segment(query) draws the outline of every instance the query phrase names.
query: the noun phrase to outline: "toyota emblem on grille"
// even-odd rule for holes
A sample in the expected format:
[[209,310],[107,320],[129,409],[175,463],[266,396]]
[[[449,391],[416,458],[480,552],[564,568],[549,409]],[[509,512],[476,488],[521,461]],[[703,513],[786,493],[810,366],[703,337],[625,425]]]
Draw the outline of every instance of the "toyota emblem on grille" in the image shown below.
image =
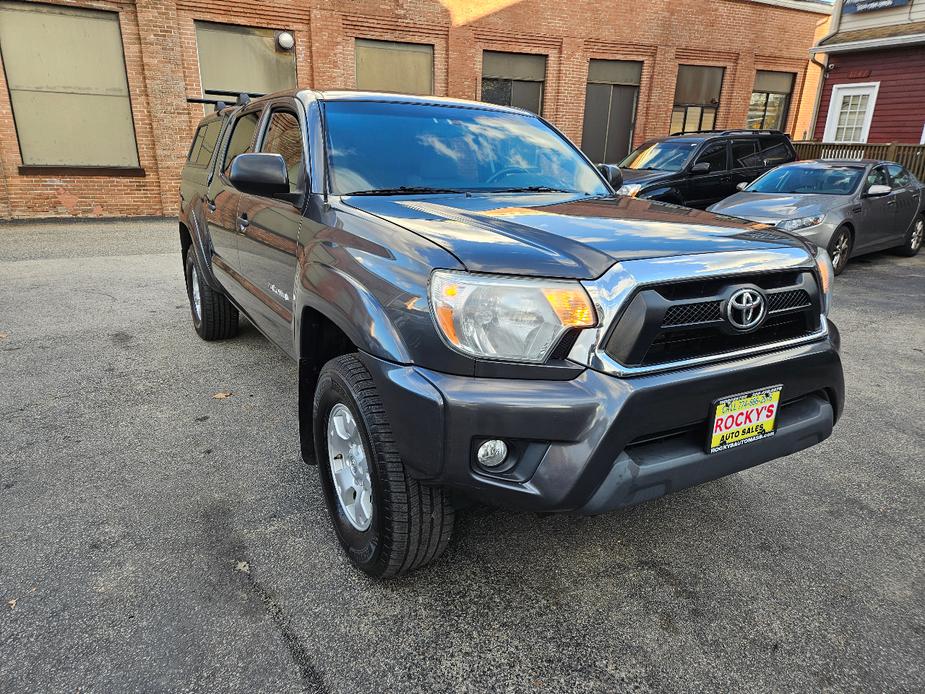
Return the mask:
[[731,325],[738,330],[745,331],[754,329],[764,320],[767,310],[767,305],[764,296],[756,290],[748,288],[742,288],[733,293],[726,304],[725,311],[726,318]]

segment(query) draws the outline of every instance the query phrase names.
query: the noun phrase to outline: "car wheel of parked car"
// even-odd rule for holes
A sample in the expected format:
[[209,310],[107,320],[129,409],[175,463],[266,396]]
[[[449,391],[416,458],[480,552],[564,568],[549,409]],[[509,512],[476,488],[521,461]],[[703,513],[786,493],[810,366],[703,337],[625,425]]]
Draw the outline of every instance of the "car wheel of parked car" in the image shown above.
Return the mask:
[[193,256],[193,252],[189,251],[186,256],[185,267],[186,284],[195,330],[201,338],[208,341],[226,339],[235,336],[238,330],[239,314],[237,310],[225,296],[211,288],[203,279]]
[[409,476],[401,460],[381,401],[369,372],[356,355],[345,355],[329,361],[320,371],[313,404],[313,429],[322,489],[337,537],[350,559],[358,568],[375,577],[390,577],[400,575],[431,562],[444,551],[452,534],[454,510],[443,489],[423,484]]
[[835,275],[839,275],[845,268],[848,262],[853,244],[853,240],[851,230],[846,226],[841,226],[835,232],[830,240],[827,249],[833,264]]
[[895,252],[900,255],[908,257],[916,255],[921,248],[925,239],[925,215],[918,216],[907,234],[904,244],[896,248]]

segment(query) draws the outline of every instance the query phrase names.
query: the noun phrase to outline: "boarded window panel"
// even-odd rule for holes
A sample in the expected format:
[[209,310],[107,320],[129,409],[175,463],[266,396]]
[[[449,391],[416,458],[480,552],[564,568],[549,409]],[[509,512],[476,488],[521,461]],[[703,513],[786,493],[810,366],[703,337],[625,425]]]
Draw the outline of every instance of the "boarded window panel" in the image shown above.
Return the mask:
[[590,83],[599,83],[629,85],[639,85],[641,80],[642,63],[633,61],[625,61],[590,59],[588,81]]
[[288,51],[278,50],[276,42],[276,31],[269,29],[196,22],[196,33],[201,81],[204,97],[212,91],[244,92],[264,94],[297,87],[295,55],[293,50]]
[[794,78],[794,73],[767,71],[758,70],[756,76],[754,91],[761,92],[771,92],[785,94],[791,94]]
[[612,87],[608,84],[589,84],[587,87],[581,148],[592,162],[601,163],[605,161],[605,151]]
[[483,65],[482,74],[483,78],[495,78],[541,82],[545,80],[546,55],[523,54],[488,51],[483,51]]
[[135,167],[138,161],[118,17],[117,13],[14,2],[0,2],[0,41],[23,163],[29,165],[113,166]]
[[433,93],[434,53],[432,45],[388,42],[362,39],[356,39],[356,85],[358,89],[367,90],[429,95]]
[[719,67],[680,65],[678,71],[674,104],[705,104],[718,103],[720,96],[723,81],[724,69]]
[[541,113],[542,105],[542,100],[543,82],[537,82],[512,80],[512,106],[530,111],[537,114]]

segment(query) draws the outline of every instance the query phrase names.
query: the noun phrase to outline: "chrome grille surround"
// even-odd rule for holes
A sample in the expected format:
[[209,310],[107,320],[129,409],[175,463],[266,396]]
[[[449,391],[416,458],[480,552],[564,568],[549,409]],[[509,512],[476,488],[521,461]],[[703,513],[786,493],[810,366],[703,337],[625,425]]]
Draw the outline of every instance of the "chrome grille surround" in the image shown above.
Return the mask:
[[794,247],[781,247],[754,251],[733,251],[624,261],[617,263],[597,279],[582,282],[594,303],[599,319],[598,328],[582,330],[568,355],[568,359],[596,370],[620,377],[629,377],[673,370],[740,358],[822,340],[829,334],[825,316],[821,316],[819,331],[797,338],[724,353],[645,366],[629,367],[620,364],[605,352],[604,346],[612,325],[628,301],[639,288],[664,283],[702,279],[739,278],[746,282],[749,274],[788,270],[814,270],[815,261],[805,249]]

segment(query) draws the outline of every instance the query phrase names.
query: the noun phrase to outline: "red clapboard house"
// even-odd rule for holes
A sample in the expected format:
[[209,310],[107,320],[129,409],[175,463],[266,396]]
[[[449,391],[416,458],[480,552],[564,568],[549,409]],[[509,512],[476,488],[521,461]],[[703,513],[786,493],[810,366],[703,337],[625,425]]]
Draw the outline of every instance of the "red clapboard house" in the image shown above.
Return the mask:
[[811,50],[820,61],[826,63],[825,76],[816,113],[814,136],[815,141],[925,144],[925,0],[837,0],[832,19],[832,32]]

